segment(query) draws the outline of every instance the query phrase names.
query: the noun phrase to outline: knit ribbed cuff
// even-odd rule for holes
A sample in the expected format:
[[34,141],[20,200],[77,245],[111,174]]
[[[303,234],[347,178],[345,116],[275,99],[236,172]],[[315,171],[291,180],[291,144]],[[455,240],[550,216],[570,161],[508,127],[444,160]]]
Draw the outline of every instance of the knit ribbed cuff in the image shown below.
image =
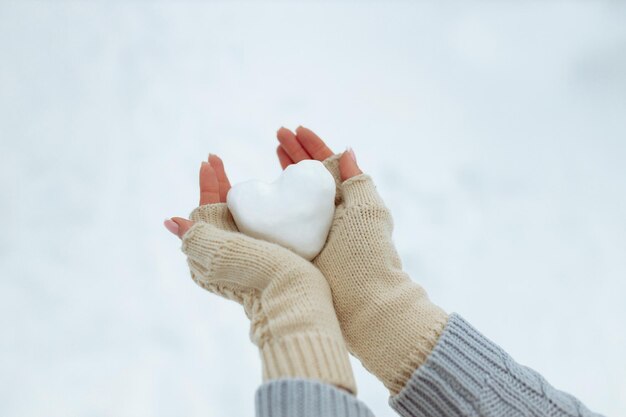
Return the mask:
[[260,349],[263,366],[263,381],[282,378],[304,378],[318,380],[343,388],[356,394],[356,387],[345,342],[321,333],[301,333],[266,342]]
[[437,343],[448,321],[448,316],[442,309],[428,301],[419,304],[422,308],[419,321],[416,320],[415,324],[420,323],[419,337],[413,341],[414,348],[402,363],[395,369],[395,373],[393,377],[383,381],[392,395],[399,393],[404,387],[415,371],[425,362]]
[[256,417],[374,417],[373,413],[369,410],[367,406],[353,396],[333,386],[315,381],[303,379],[280,379],[267,382],[260,386],[256,393]]
[[442,333],[437,344],[423,365],[416,370],[401,392],[389,400],[390,405],[403,416],[408,417],[428,416],[432,417],[481,415],[473,406],[479,398],[485,378],[492,369],[500,367],[501,360],[495,348],[457,314],[450,314],[446,328]]
[[390,405],[401,415],[407,417],[441,417],[479,415],[539,415],[562,416],[587,416],[594,415],[575,398],[552,387],[537,372],[518,364],[498,346],[485,337],[457,314],[452,314],[435,347],[424,364],[416,370],[401,392],[389,400]]
[[230,231],[236,231],[238,230],[231,213],[229,211],[226,203],[214,203],[212,204],[202,205],[193,210],[190,215],[190,219],[195,222],[202,221],[211,224],[220,229]]

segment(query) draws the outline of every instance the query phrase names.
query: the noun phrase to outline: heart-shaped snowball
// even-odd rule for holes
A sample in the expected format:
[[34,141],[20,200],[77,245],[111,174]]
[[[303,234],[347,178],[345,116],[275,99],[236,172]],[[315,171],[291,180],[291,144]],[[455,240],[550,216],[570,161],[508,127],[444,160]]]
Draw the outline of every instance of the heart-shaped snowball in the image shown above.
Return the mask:
[[335,207],[334,203],[336,186],[334,178],[321,162],[312,160],[304,160],[286,168],[278,179],[271,183],[252,180],[234,185],[227,194],[227,204],[240,231],[250,236],[279,244],[293,251],[308,260],[313,259],[321,250],[326,240],[333,218]]

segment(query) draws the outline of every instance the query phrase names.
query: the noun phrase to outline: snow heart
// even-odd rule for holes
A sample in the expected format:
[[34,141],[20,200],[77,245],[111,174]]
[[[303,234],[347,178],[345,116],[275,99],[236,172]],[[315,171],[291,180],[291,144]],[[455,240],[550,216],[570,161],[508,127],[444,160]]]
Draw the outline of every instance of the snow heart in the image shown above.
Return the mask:
[[308,260],[313,259],[321,250],[325,243],[334,216],[335,180],[321,162],[312,160],[304,160],[286,168],[278,179],[271,183],[252,180],[234,185],[227,194],[227,204],[240,231],[252,237],[262,239],[279,244],[293,251]]

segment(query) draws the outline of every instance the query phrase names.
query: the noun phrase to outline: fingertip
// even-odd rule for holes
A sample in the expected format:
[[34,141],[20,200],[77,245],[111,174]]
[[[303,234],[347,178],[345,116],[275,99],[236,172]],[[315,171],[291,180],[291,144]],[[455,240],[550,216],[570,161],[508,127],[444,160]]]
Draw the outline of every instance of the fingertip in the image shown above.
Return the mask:
[[301,145],[312,158],[317,160],[322,161],[333,155],[334,153],[318,135],[311,130],[300,125],[296,130],[296,138]]
[[221,158],[217,155],[212,153],[209,153],[208,159],[208,163],[211,165],[215,163],[220,164],[222,164],[223,163]]
[[202,161],[200,169],[199,180],[200,185],[200,189],[202,190],[213,185],[213,182],[216,181],[216,173],[214,167],[206,161]]
[[356,156],[354,150],[353,151],[352,147],[348,147],[347,150],[349,154],[356,164],[356,160],[357,162]]
[[283,126],[281,126],[277,131],[276,133],[279,138],[286,134],[292,133],[294,133],[290,131],[290,130]]
[[205,161],[203,161],[202,160],[200,169],[201,173],[208,172],[214,172],[214,169],[209,162]]
[[339,162],[339,168],[341,180],[344,181],[357,175],[363,174],[357,163],[356,160],[353,149],[349,148],[341,155]]
[[173,217],[169,220],[173,223],[176,224],[177,228],[176,232],[173,231],[168,228],[171,232],[175,234],[180,238],[182,239],[186,232],[190,229],[193,224],[191,221],[180,217]]
[[277,139],[292,162],[297,163],[303,160],[308,159],[312,159],[300,142],[298,140],[295,134],[287,128],[281,127],[277,133]]
[[178,224],[171,219],[165,219],[163,223],[166,229],[173,234],[177,236],[178,236],[179,228]]
[[294,163],[286,152],[281,145],[278,145],[276,149],[276,153],[278,157],[280,165],[283,170],[288,166]]

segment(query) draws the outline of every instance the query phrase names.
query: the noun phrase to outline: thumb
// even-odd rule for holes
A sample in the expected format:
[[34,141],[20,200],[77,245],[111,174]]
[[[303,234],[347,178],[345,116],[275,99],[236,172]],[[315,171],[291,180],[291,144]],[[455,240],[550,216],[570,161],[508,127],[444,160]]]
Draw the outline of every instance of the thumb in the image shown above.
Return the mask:
[[178,217],[172,217],[174,218],[164,220],[164,225],[169,231],[177,236],[182,239],[185,234],[190,228],[194,224],[189,220]]
[[341,180],[344,181],[357,175],[362,174],[362,172],[358,166],[356,161],[356,157],[352,148],[349,148],[345,151],[344,151],[339,161],[339,168]]

